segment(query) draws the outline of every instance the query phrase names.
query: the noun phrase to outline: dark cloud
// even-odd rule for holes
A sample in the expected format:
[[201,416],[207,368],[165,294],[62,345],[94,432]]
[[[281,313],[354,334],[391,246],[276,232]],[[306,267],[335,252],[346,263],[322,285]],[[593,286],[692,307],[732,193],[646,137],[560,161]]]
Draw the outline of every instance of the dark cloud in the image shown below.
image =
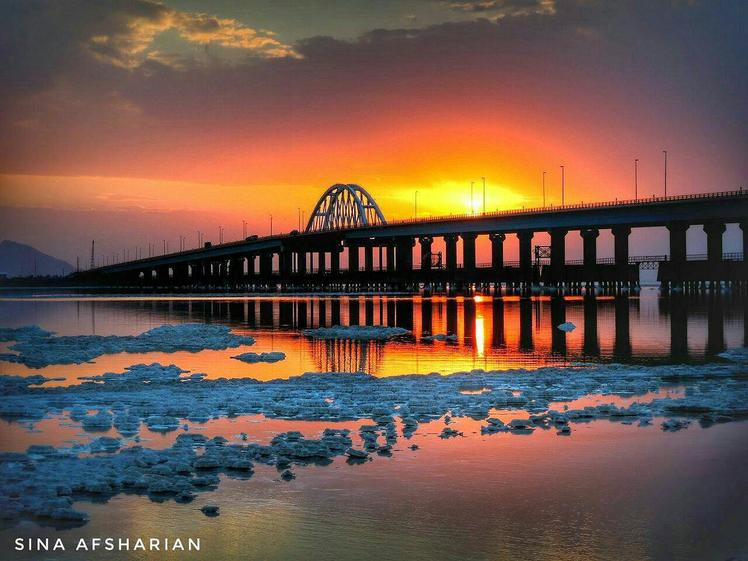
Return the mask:
[[[179,153],[219,159],[224,148],[238,141],[277,142],[291,148],[315,132],[319,135],[355,133],[363,120],[378,113],[407,119],[437,109],[481,116],[503,106],[546,124],[565,116],[598,119],[601,126],[636,118],[663,125],[680,119],[710,122],[723,131],[725,141],[745,147],[743,124],[748,117],[743,3],[738,0],[682,6],[654,0],[631,2],[452,2],[461,10],[530,10],[552,6],[552,18],[537,12],[528,16],[441,24],[420,29],[374,30],[351,42],[316,36],[289,47],[236,21],[199,14],[185,14],[151,1],[131,0],[48,2],[13,1],[3,8],[0,79],[3,83],[0,142],[0,170],[27,173],[126,173],[136,161],[142,174]],[[195,44],[215,43],[245,49],[246,56],[236,61],[203,51],[165,52],[153,46],[154,37],[168,29]],[[196,147],[195,137],[210,139],[212,145]]]

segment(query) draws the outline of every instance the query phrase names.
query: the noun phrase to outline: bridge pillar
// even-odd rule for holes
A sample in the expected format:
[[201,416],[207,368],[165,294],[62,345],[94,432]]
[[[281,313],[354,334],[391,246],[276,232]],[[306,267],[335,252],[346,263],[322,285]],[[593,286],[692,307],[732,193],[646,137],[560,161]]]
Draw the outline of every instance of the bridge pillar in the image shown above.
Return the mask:
[[532,249],[531,245],[534,232],[530,231],[520,231],[516,234],[519,240],[519,252],[520,274],[522,280],[527,283],[532,281]]
[[348,269],[349,273],[357,273],[359,270],[359,247],[353,243],[349,242],[348,247]]
[[675,222],[667,225],[667,229],[669,230],[670,252],[670,261],[679,265],[685,263],[686,259],[687,251],[686,233],[689,227],[690,226],[686,223]]
[[614,258],[616,266],[620,269],[627,268],[629,259],[629,236],[631,232],[631,228],[627,226],[618,226],[611,229],[614,237]]
[[386,248],[386,252],[387,270],[389,272],[395,272],[395,246],[391,243],[389,243]]
[[502,273],[504,265],[504,242],[506,238],[506,234],[500,232],[498,233],[492,233],[488,235],[491,242],[492,268],[495,273]]
[[444,240],[446,248],[446,268],[450,273],[454,273],[457,268],[457,242],[458,236],[454,234],[444,235]]
[[250,254],[246,256],[247,262],[247,275],[250,277],[254,276],[257,274],[256,270],[256,266],[257,254]]
[[260,276],[264,278],[270,277],[272,273],[272,268],[273,254],[268,252],[260,254],[259,263]]
[[396,271],[403,272],[412,271],[413,266],[412,257],[412,249],[415,244],[415,239],[408,237],[406,238],[401,238],[397,240],[397,252],[396,257],[397,261],[396,266]]
[[292,271],[292,261],[293,253],[288,249],[284,249],[279,252],[279,271],[282,278],[287,281]]
[[334,275],[338,275],[340,272],[340,253],[343,249],[339,246],[334,246],[336,247],[331,248],[330,256],[331,268],[331,273]]
[[550,231],[551,243],[551,280],[556,283],[563,282],[564,278],[565,256],[565,238],[568,232],[566,229],[553,229]]
[[187,284],[189,280],[188,269],[186,264],[177,264],[172,267],[173,274],[172,277],[172,283],[179,286],[183,286]]
[[707,235],[707,260],[711,263],[717,263],[722,261],[723,249],[723,234],[726,229],[725,223],[715,222],[708,222],[702,227]]
[[463,268],[467,271],[474,271],[476,267],[476,243],[477,234],[471,233],[465,233],[461,235],[463,243]]
[[318,250],[318,270],[319,274],[324,274],[326,269],[326,253],[324,250],[320,250],[319,252]]
[[418,239],[421,249],[421,270],[430,271],[432,267],[431,257],[432,249],[433,238],[429,236],[422,236]]
[[364,259],[365,263],[364,264],[366,272],[372,272],[374,268],[374,261],[373,246],[368,245],[364,247]]
[[580,234],[583,240],[583,264],[585,276],[586,283],[594,282],[597,259],[597,239],[599,236],[599,229],[580,229]]

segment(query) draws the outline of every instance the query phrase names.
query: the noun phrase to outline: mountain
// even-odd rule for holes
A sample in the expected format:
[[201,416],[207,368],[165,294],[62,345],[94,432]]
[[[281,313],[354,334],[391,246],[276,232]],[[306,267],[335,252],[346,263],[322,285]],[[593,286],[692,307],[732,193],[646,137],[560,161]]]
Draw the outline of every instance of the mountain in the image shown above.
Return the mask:
[[29,276],[62,276],[73,272],[74,268],[71,264],[41,252],[30,246],[4,239],[0,244],[0,276],[4,275],[8,277]]

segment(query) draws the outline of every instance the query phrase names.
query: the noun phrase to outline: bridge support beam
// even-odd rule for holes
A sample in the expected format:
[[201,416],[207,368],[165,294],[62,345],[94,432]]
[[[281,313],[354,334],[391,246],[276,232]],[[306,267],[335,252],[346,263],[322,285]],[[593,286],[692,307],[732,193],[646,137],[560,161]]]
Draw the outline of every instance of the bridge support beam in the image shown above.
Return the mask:
[[342,248],[340,246],[336,246],[331,249],[330,255],[331,269],[331,274],[337,276],[340,272],[340,252]]
[[248,277],[252,277],[257,275],[257,254],[248,254],[246,260],[247,258],[247,273]]
[[458,236],[453,234],[443,236],[446,248],[446,268],[448,272],[453,274],[457,268],[457,242]]
[[583,240],[583,266],[587,284],[594,282],[595,273],[597,261],[597,239],[599,236],[599,229],[584,229],[579,232]]
[[324,250],[320,250],[319,252],[318,250],[318,270],[319,274],[324,274],[326,270],[326,253]]
[[359,247],[353,243],[348,243],[348,273],[357,273],[359,270]]
[[395,272],[395,246],[391,242],[386,245],[386,270],[389,272]]
[[364,266],[366,272],[372,272],[374,269],[374,257],[373,246],[368,245],[364,247]]
[[420,245],[421,251],[421,270],[428,271],[432,269],[432,263],[431,259],[433,238],[429,236],[421,236],[418,240]]
[[670,261],[677,265],[682,265],[686,260],[687,250],[686,233],[689,227],[690,226],[686,223],[675,222],[667,225],[667,229],[669,230],[670,254]]
[[279,254],[279,270],[282,280],[288,280],[291,274],[292,270],[293,254],[289,249],[282,249]]
[[463,267],[466,271],[471,272],[475,271],[476,267],[476,241],[477,235],[473,233],[461,234],[463,244]]
[[504,242],[506,238],[506,234],[500,232],[498,233],[492,233],[488,235],[491,242],[491,261],[493,272],[500,276],[503,272],[504,264]]
[[710,264],[715,264],[722,261],[723,251],[723,235],[726,229],[725,223],[715,222],[708,222],[702,227],[707,235],[707,259]]
[[272,268],[273,254],[268,252],[260,254],[259,263],[259,271],[260,275],[263,279],[267,279],[271,276],[272,272]]
[[622,270],[626,269],[628,267],[629,255],[629,237],[631,232],[631,228],[627,226],[618,226],[611,229],[614,237],[614,260],[617,269]]
[[397,247],[397,252],[396,257],[397,261],[396,266],[396,270],[400,272],[411,272],[413,267],[412,254],[412,249],[415,244],[415,240],[409,237],[398,239],[396,243]]
[[530,231],[520,231],[516,234],[519,240],[519,253],[520,275],[523,282],[528,283],[532,282],[532,249],[531,245],[534,232]]
[[560,283],[564,281],[565,255],[565,238],[568,232],[566,229],[554,229],[550,231],[551,243],[551,281],[554,283]]

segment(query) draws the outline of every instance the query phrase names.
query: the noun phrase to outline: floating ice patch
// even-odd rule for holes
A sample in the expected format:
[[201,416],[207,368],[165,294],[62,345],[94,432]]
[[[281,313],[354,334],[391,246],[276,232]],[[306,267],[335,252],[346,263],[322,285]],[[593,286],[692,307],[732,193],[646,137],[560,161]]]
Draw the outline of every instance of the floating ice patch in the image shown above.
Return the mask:
[[745,363],[748,362],[748,347],[744,347],[742,348],[729,350],[719,354],[718,356],[725,359],[735,362]]
[[387,340],[410,334],[410,331],[399,327],[377,326],[333,326],[328,328],[324,327],[304,330],[304,335],[312,338],[325,339],[375,340]]
[[425,342],[440,341],[448,341],[453,342],[458,340],[457,335],[451,334],[434,334],[432,335],[425,335],[421,337],[421,340]]
[[21,341],[36,338],[42,338],[51,336],[53,333],[42,329],[38,326],[27,326],[19,328],[14,328],[0,327],[0,342],[15,341]]
[[180,324],[160,326],[135,336],[100,336],[94,335],[72,336],[55,336],[35,326],[0,332],[0,335],[17,342],[10,346],[10,350],[18,352],[19,355],[3,354],[0,359],[13,362],[19,362],[33,368],[39,368],[54,364],[76,364],[88,362],[104,354],[161,352],[170,353],[181,351],[198,352],[204,350],[219,350],[254,344],[254,338],[232,333],[228,326],[209,324]]
[[576,325],[574,323],[570,322],[565,322],[558,325],[557,328],[562,331],[566,332],[570,332],[576,329]]
[[286,355],[282,352],[266,352],[260,353],[249,352],[230,357],[247,363],[257,363],[261,362],[272,363],[284,360]]
[[[164,450],[150,450],[137,446],[121,449],[121,441],[110,437],[102,437],[92,442],[89,448],[94,456],[80,457],[66,449],[57,449],[50,446],[31,446],[26,453],[0,453],[0,513],[3,519],[12,520],[25,516],[84,524],[87,518],[83,513],[72,509],[73,500],[104,500],[121,493],[148,494],[153,500],[162,501],[172,499],[178,502],[190,502],[198,492],[215,489],[220,481],[218,474],[223,473],[230,477],[251,478],[255,463],[288,467],[313,463],[328,464],[333,457],[343,455],[352,443],[347,430],[325,429],[320,439],[306,439],[299,433],[283,433],[276,436],[270,445],[228,445],[221,436],[208,440],[189,434],[180,435],[172,447]],[[204,452],[198,456],[195,446],[204,447]]]
[[158,363],[153,363],[149,365],[139,364],[124,368],[126,372],[120,373],[105,373],[101,375],[77,377],[80,380],[113,384],[121,384],[128,385],[133,383],[152,384],[159,384],[176,382],[181,381],[194,381],[204,378],[205,374],[198,373],[185,376],[189,371],[181,369],[175,365],[164,366]]

